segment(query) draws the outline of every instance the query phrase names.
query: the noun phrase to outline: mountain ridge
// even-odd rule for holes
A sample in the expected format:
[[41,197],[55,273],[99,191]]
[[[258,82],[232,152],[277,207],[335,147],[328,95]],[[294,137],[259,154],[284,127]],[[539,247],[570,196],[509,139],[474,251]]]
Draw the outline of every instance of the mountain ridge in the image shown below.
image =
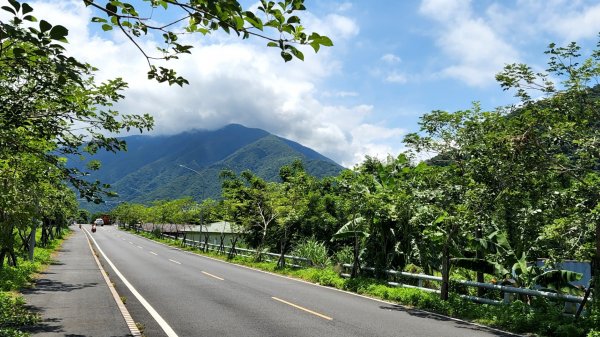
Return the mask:
[[[308,173],[318,177],[333,176],[339,174],[343,167],[319,153],[299,143],[272,134],[262,129],[250,128],[237,124],[230,124],[217,130],[193,130],[170,136],[160,135],[156,136],[138,135],[119,138],[126,141],[128,151],[114,154],[106,152],[98,153],[90,158],[101,162],[100,170],[92,172],[91,178],[111,185],[113,191],[118,193],[119,197],[108,200],[106,204],[97,205],[89,203],[82,203],[82,207],[94,211],[104,211],[121,202],[149,203],[154,200],[165,199],[173,199],[190,196],[198,200],[210,197],[217,200],[220,196],[220,183],[219,174],[222,169],[230,169],[237,173],[246,170],[250,170],[265,180],[277,181],[280,167],[289,164],[297,159],[302,160]],[[74,165],[82,167],[83,161]]]

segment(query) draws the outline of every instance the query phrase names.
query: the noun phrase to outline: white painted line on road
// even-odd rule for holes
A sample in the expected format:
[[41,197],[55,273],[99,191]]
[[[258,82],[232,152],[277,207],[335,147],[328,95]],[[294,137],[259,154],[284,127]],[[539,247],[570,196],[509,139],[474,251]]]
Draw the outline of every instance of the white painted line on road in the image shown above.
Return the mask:
[[213,278],[223,281],[224,279],[220,277],[214,275],[204,271],[202,271],[202,273]]
[[298,309],[309,313],[330,321],[334,319],[330,317],[311,310],[300,306],[289,302],[278,298],[276,297],[272,297],[272,299],[288,305]]
[[133,245],[133,242],[129,241],[129,243]]
[[150,251],[150,253],[156,256],[159,255],[157,253]]
[[143,247],[141,246],[137,246],[137,248],[143,249]]
[[116,274],[128,288],[132,293],[151,315],[163,330],[168,337],[178,337],[178,336],[166,321],[162,317],[133,286],[123,275],[106,255],[102,250],[94,238],[90,236],[96,247],[108,264],[109,264]]
[[177,264],[181,265],[181,263],[175,260],[169,259],[169,261],[170,261]]

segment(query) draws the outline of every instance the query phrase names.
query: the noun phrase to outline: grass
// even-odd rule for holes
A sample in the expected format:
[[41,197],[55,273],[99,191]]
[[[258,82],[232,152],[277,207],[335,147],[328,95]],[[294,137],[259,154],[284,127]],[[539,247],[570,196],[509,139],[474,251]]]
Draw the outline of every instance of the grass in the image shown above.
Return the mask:
[[338,268],[334,267],[295,269],[291,268],[277,269],[275,262],[256,262],[249,258],[238,256],[228,260],[226,255],[222,255],[211,251],[203,252],[192,247],[181,247],[180,241],[158,238],[151,234],[141,232],[140,235],[165,244],[214,258],[238,264],[299,279],[388,301],[412,308],[424,310],[489,326],[517,333],[524,333],[542,336],[570,337],[585,336],[600,337],[598,333],[593,330],[594,326],[590,319],[583,318],[575,323],[572,318],[562,315],[563,304],[540,298],[533,299],[531,305],[519,301],[515,301],[507,305],[499,306],[475,303],[452,294],[448,301],[442,301],[437,294],[430,293],[415,289],[389,286],[383,281],[367,277],[358,277],[354,279],[347,279],[340,276]]
[[[34,253],[34,257],[33,261],[26,260],[20,255],[18,259],[18,266],[14,267],[5,265],[0,271],[0,337],[17,337],[28,336],[27,333],[20,331],[20,327],[28,326],[36,324],[40,319],[38,315],[30,312],[26,309],[24,299],[19,295],[18,290],[31,286],[37,273],[41,272],[46,266],[54,262],[53,257],[54,253],[61,245],[63,240],[61,238],[51,241],[47,247],[36,247]],[[39,240],[41,234],[38,230],[36,237]]]

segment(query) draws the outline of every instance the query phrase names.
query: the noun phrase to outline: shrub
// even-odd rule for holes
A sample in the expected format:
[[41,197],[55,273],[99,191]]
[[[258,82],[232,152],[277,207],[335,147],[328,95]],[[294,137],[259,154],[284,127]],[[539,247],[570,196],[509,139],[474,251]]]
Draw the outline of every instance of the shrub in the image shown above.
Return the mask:
[[335,253],[333,257],[334,262],[338,264],[352,264],[354,259],[353,251],[352,247],[348,246],[344,246],[343,248]]
[[305,258],[310,260],[315,267],[322,268],[330,264],[330,260],[327,253],[327,249],[324,244],[313,239],[309,239],[297,244],[292,252],[292,255]]

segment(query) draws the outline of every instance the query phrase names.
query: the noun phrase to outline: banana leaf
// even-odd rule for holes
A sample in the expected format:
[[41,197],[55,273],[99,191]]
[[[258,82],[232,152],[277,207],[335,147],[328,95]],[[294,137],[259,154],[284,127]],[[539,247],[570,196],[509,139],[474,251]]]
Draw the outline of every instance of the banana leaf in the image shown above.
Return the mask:
[[583,276],[583,274],[567,270],[551,270],[544,272],[540,275],[536,276],[533,280],[534,283],[541,286],[543,288],[560,293],[566,293],[574,295],[581,295],[583,292],[583,290],[571,284],[570,282],[579,281]]
[[358,218],[351,220],[342,226],[333,236],[331,240],[340,240],[350,238],[358,237],[365,238],[370,235],[364,227],[364,222],[365,224],[364,218],[360,217],[356,217]]
[[500,265],[496,263],[488,261],[484,259],[476,258],[452,258],[451,262],[453,266],[460,267],[476,272],[480,272],[492,275],[504,275],[509,272]]

